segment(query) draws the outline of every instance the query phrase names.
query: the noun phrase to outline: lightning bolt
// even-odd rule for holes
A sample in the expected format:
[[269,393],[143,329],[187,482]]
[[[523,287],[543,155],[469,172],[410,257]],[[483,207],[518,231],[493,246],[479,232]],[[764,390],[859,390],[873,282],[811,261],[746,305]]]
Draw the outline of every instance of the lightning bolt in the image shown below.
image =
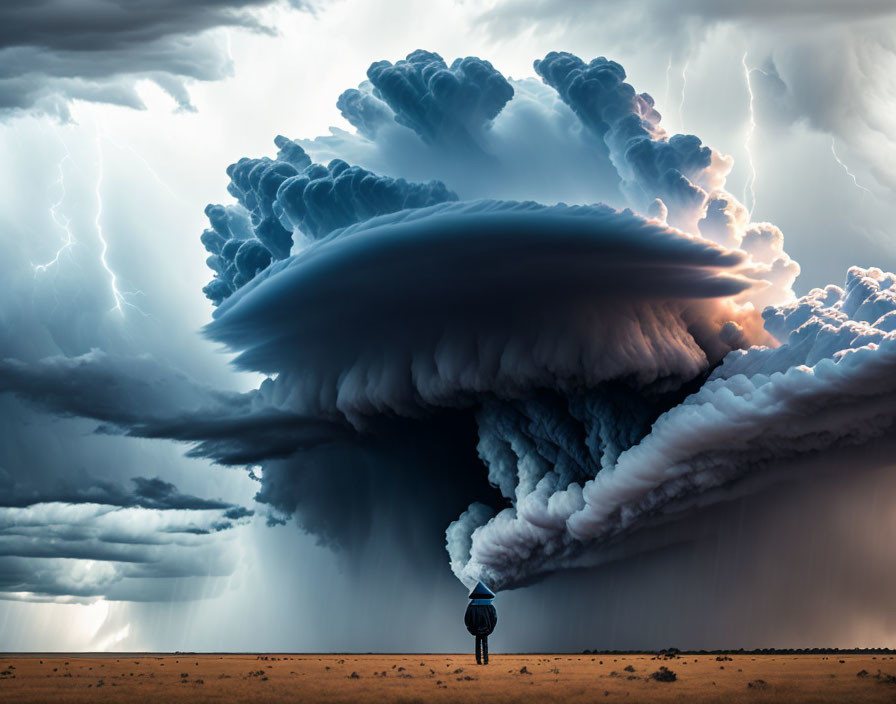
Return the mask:
[[97,125],[95,142],[97,153],[97,175],[94,189],[96,201],[96,207],[94,219],[94,228],[101,247],[99,259],[101,264],[107,273],[111,290],[115,304],[111,310],[116,311],[123,316],[125,306],[135,309],[147,318],[149,316],[127,299],[125,295],[135,295],[141,292],[124,292],[118,288],[118,277],[110,266],[107,259],[108,249],[108,243],[105,237],[102,224],[103,206],[102,189],[104,173],[104,161],[100,131]]
[[687,73],[689,65],[689,59],[685,61],[682,69],[681,78],[682,78],[681,95],[678,109],[679,119],[679,126],[681,131],[684,132],[683,109],[685,102],[685,98],[687,83]]
[[749,121],[744,143],[744,148],[746,152],[750,171],[750,175],[745,184],[743,196],[743,200],[745,207],[747,204],[747,196],[749,193],[749,212],[751,217],[756,204],[755,187],[755,183],[757,175],[752,153],[751,148],[752,139],[756,128],[754,105],[754,95],[751,80],[751,70],[747,64],[747,52],[745,52],[742,57],[741,61],[744,72],[746,86],[749,96]]
[[843,169],[852,181],[858,190],[862,191],[862,198],[864,198],[865,193],[872,195],[874,194],[867,188],[858,183],[856,176],[838,156],[835,149],[835,138],[831,137],[831,151],[833,156],[836,161]]
[[[109,247],[103,228],[103,199],[104,157],[99,126],[95,121],[96,168],[96,178],[94,186],[96,205],[93,221],[94,229],[100,244],[99,262],[107,274],[114,303],[113,310],[123,315],[125,307],[133,308],[146,317],[151,317],[129,300],[127,296],[142,295],[140,291],[123,291],[119,286],[117,275],[111,267],[107,258]],[[57,165],[58,177],[52,186],[59,189],[59,196],[49,208],[52,221],[63,231],[63,242],[52,259],[42,264],[31,264],[36,275],[60,264],[63,255],[78,243],[72,228],[72,220],[61,211],[67,195],[66,182],[66,165],[74,160],[64,140],[59,138],[65,152]],[[147,169],[167,188],[166,184],[158,176],[147,163]],[[143,158],[135,153],[138,158]]]
[[96,131],[97,165],[97,176],[95,184],[96,209],[94,220],[94,225],[97,236],[101,244],[100,261],[109,276],[110,285],[115,303],[113,309],[123,315],[123,305],[127,304],[125,297],[118,288],[116,275],[107,262],[108,243],[104,236],[102,224],[103,203],[102,194],[102,187],[104,171],[104,162],[99,130]]
[[58,164],[58,178],[52,185],[59,188],[60,192],[58,199],[50,206],[50,213],[52,221],[63,231],[64,241],[52,259],[44,264],[32,264],[35,273],[43,273],[49,268],[58,264],[61,256],[75,244],[75,239],[71,227],[71,220],[60,211],[67,194],[65,182],[65,164],[71,160],[71,154],[64,142],[62,142],[65,153]]

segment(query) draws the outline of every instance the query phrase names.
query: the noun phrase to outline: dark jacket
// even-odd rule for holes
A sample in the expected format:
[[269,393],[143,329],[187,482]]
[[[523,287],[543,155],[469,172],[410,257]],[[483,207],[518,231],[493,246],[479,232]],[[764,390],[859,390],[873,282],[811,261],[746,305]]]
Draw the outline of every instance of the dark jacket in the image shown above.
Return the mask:
[[470,603],[467,608],[464,619],[466,627],[470,633],[475,636],[486,636],[491,634],[495,628],[497,623],[497,613],[495,607],[491,603],[485,604],[476,604]]

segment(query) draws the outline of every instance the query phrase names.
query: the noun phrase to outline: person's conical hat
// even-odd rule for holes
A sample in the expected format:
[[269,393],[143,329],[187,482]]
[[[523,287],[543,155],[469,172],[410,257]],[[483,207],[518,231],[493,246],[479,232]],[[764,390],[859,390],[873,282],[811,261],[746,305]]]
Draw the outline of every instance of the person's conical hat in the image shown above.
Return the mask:
[[479,581],[469,596],[470,599],[491,599],[495,597],[495,594],[486,586],[480,581]]

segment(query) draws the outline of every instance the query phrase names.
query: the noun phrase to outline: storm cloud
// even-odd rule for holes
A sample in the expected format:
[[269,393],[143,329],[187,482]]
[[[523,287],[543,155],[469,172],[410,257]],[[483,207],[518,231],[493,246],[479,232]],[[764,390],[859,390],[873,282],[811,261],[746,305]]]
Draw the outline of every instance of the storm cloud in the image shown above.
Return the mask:
[[28,364],[15,360],[0,360],[0,392],[11,393],[43,409],[60,416],[76,416],[100,421],[95,432],[147,438],[168,438],[196,444],[189,454],[196,457],[208,457],[222,464],[251,464],[266,458],[287,456],[299,449],[331,441],[346,432],[349,424],[302,415],[274,405],[273,381],[268,380],[258,390],[246,393],[220,392],[198,383],[172,367],[149,356],[138,357],[111,355],[95,350],[78,357],[51,357]]
[[[207,537],[246,523],[254,511],[228,502],[183,494],[171,483],[158,478],[133,477],[130,487],[70,470],[53,486],[40,488],[0,468],[0,595],[5,598],[73,597],[87,599],[99,596],[141,600],[171,597],[171,580],[228,575],[233,561],[219,554]],[[147,589],[141,582],[147,578],[157,586]]]
[[[466,200],[383,216],[340,230],[265,271],[220,307],[207,333],[239,353],[237,365],[277,376],[271,387],[279,403],[306,414],[348,419],[357,429],[368,429],[392,415],[414,418],[437,415],[440,409],[472,409],[477,420],[479,456],[508,507],[500,510],[475,502],[448,531],[448,548],[454,572],[466,583],[482,577],[499,588],[518,586],[559,568],[599,563],[601,550],[659,511],[674,514],[678,507],[777,460],[869,439],[888,421],[825,434],[819,430],[834,419],[817,415],[805,430],[781,421],[807,411],[797,383],[726,374],[736,349],[760,342],[743,356],[766,354],[788,339],[768,309],[766,332],[755,326],[756,308],[778,300],[790,307],[790,287],[799,270],[783,250],[783,236],[773,225],[751,222],[747,210],[723,189],[731,160],[709,150],[695,136],[667,136],[651,99],[627,85],[622,67],[601,57],[588,64],[569,54],[550,54],[535,67],[593,136],[592,151],[611,164],[630,206],[672,221],[690,234],[604,207],[575,207]],[[368,117],[354,120],[365,139],[379,140],[385,128],[375,82],[349,97]],[[834,352],[813,377],[821,395],[838,393],[827,365],[844,363]],[[773,427],[788,428],[794,437],[757,443]],[[286,485],[281,475],[261,496],[273,503]],[[479,145],[490,156],[489,138],[501,129],[499,114]],[[744,415],[756,392],[763,401],[747,422]],[[706,278],[709,251],[722,278]],[[287,319],[278,312],[288,300],[294,313]],[[351,138],[336,136],[329,144],[351,144]],[[398,119],[428,142],[425,131]],[[779,395],[800,407],[788,410]]]
[[603,25],[611,29],[622,42],[636,42],[644,36],[649,35],[677,54],[687,52],[692,44],[688,39],[698,42],[719,25],[740,23],[755,28],[762,25],[780,27],[790,31],[806,28],[816,29],[832,22],[858,22],[885,18],[896,13],[891,3],[886,0],[857,0],[848,4],[832,0],[787,0],[780,2],[765,0],[749,3],[741,3],[734,0],[684,0],[673,7],[659,0],[652,0],[620,9],[610,0],[591,2],[584,0],[502,0],[479,17],[495,36],[509,36],[534,23],[545,29],[563,28],[568,31],[586,31]]
[[[227,170],[235,203],[207,207],[211,228],[201,235],[217,279],[205,292],[218,305],[204,334],[234,352],[236,367],[269,376],[255,392],[224,395],[150,363],[92,357],[0,364],[0,387],[54,412],[94,418],[105,431],[188,442],[194,455],[249,468],[275,524],[292,516],[325,543],[356,556],[374,526],[432,560],[432,545],[446,540],[451,569],[466,584],[482,578],[498,590],[523,586],[561,569],[594,565],[645,549],[629,536],[697,507],[756,490],[748,480],[827,450],[848,448],[888,434],[893,422],[890,375],[896,278],[874,269],[850,269],[845,290],[832,285],[797,299],[792,289],[800,267],[785,253],[783,233],[771,223],[753,222],[749,210],[725,189],[733,161],[692,135],[668,135],[652,97],[631,87],[622,66],[602,56],[587,62],[571,54],[552,52],[534,64],[544,83],[506,80],[491,64],[471,57],[449,63],[422,50],[402,61],[374,63],[359,89],[342,94],[338,106],[358,131],[305,141],[276,138],[277,156],[241,159]],[[548,125],[543,141],[573,146],[539,153],[532,125]],[[573,206],[549,197],[569,182]],[[529,160],[527,172],[516,168],[522,155]],[[535,192],[547,203],[524,200]]]
[[[230,74],[231,68],[222,37],[212,36],[211,29],[233,27],[272,32],[253,14],[253,10],[272,4],[272,0],[199,0],[144,3],[127,0],[96,2],[57,0],[38,2],[14,0],[0,7],[0,114],[27,110],[47,113],[67,120],[69,101],[75,99],[116,104],[139,109],[144,105],[133,84],[140,79],[153,81],[176,101],[181,109],[193,109],[185,83],[190,80],[218,80]],[[290,0],[293,7],[309,7],[310,2]]]
[[[181,588],[180,598],[200,598],[202,580],[231,573],[233,560],[219,552],[219,541],[229,542],[225,534],[248,522],[255,511],[232,502],[185,493],[161,477],[132,476],[128,481],[107,478],[82,467],[77,459],[43,456],[41,466],[26,472],[9,451],[0,469],[0,598],[116,598],[141,601],[171,598]],[[7,360],[0,362],[0,389],[35,403],[41,409],[65,417],[83,416],[101,421],[100,433],[125,433],[127,425],[142,429],[175,415],[199,408],[241,407],[231,395],[212,392],[148,358],[122,358],[95,351],[78,358],[57,357],[31,364]]]
[[[162,477],[131,476],[130,480],[113,479],[84,467],[81,458],[59,457],[48,451],[41,457],[40,466],[24,472],[23,459],[9,446],[0,469],[0,598],[38,600],[46,598],[74,598],[88,600],[99,597],[146,601],[201,597],[203,579],[230,574],[235,561],[220,552],[220,542],[229,543],[231,530],[248,522],[255,510],[225,500],[187,494]],[[164,421],[172,412],[178,416],[198,407],[218,407],[233,396],[216,394],[191,384],[180,374],[161,367],[148,358],[119,358],[95,351],[79,358],[58,357],[27,365],[19,361],[0,361],[0,387],[48,412],[65,417],[81,416],[101,420],[101,434],[133,432]],[[50,429],[50,443],[55,445],[58,429]],[[118,467],[118,477],[130,472]]]

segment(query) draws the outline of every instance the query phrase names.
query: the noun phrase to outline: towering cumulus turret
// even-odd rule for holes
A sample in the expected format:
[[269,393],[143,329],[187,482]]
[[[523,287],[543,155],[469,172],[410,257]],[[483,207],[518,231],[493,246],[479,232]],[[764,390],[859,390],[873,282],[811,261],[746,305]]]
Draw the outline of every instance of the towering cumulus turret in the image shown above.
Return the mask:
[[207,205],[206,212],[212,228],[202,233],[202,242],[211,255],[206,262],[216,275],[203,291],[217,305],[274,261],[286,259],[290,255],[295,235],[316,240],[335,229],[378,215],[458,199],[443,183],[413,184],[401,179],[382,177],[340,160],[333,160],[326,166],[313,163],[301,146],[283,136],[277,136],[275,142],[279,150],[276,158],[242,159],[228,167],[227,172],[231,179],[228,189],[240,206]]
[[[408,55],[406,59],[393,64],[388,61],[380,61],[371,65],[367,73],[375,94],[394,111],[395,121],[412,129],[425,141],[455,148],[477,149],[484,130],[514,95],[513,87],[489,62],[473,57],[455,60],[449,68],[437,53],[419,50]],[[352,101],[355,94],[342,94],[345,102]]]

